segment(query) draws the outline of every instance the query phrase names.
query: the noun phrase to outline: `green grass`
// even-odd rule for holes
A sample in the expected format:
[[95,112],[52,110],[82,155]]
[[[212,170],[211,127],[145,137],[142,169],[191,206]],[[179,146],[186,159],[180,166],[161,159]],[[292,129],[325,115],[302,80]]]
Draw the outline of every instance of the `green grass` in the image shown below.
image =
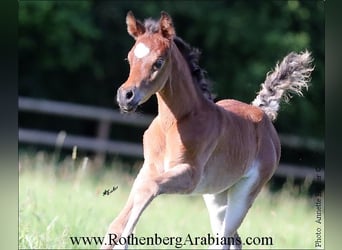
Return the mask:
[[[69,158],[60,163],[55,164],[53,159],[43,153],[35,155],[20,154],[19,197],[19,248],[32,249],[46,248],[50,249],[77,248],[89,249],[90,245],[72,245],[70,236],[104,236],[108,225],[124,205],[134,178],[119,170],[126,167],[120,163],[114,164],[112,170],[91,171],[90,163],[82,169],[82,160],[74,162]],[[266,187],[261,193],[252,207],[239,230],[240,236],[244,239],[248,237],[272,237],[273,246],[244,245],[244,249],[310,249],[314,248],[316,224],[316,211],[314,205],[314,200],[298,193],[292,186],[288,185],[287,189],[275,194],[269,193]],[[192,237],[201,236],[206,236],[210,231],[209,221],[205,205],[200,196],[165,195],[156,198],[143,214],[135,231],[136,237],[153,236],[156,232],[160,237],[181,236],[185,238],[189,233]],[[118,189],[109,195],[103,197],[102,192],[106,189],[110,189],[114,186],[118,186]],[[187,245],[183,248],[205,249],[209,246],[195,246]],[[161,245],[156,248],[175,248],[173,246]],[[148,248],[147,246],[132,246],[133,249]],[[99,245],[92,244],[92,248],[99,248]]]

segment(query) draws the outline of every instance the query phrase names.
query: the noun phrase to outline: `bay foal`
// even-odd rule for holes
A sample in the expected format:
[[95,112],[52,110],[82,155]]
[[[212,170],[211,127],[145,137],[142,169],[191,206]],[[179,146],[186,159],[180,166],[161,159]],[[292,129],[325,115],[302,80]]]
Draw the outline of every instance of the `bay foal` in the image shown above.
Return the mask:
[[[251,105],[234,100],[222,100],[216,103],[212,102],[204,72],[198,65],[199,51],[192,48],[176,35],[171,18],[167,13],[162,12],[159,21],[147,20],[143,23],[137,20],[130,11],[126,18],[128,33],[137,41],[128,54],[128,61],[130,65],[130,72],[127,81],[118,89],[117,99],[122,112],[132,112],[156,93],[158,104],[158,114],[144,134],[143,142],[144,150],[144,163],[134,183],[126,204],[118,216],[110,225],[102,248],[127,248],[127,245],[122,246],[111,240],[114,234],[118,237],[128,237],[132,232],[141,214],[156,196],[163,194],[201,194],[208,208],[213,236],[238,238],[237,231],[257,195],[265,183],[270,179],[278,165],[280,157],[280,145],[277,133],[272,123],[276,118],[281,99],[291,92],[301,94],[302,87],[306,87],[312,69],[310,65],[312,60],[308,52],[298,54],[290,53],[267,77],[258,95]],[[240,248],[239,240],[228,244],[212,245],[216,249],[227,249]]]

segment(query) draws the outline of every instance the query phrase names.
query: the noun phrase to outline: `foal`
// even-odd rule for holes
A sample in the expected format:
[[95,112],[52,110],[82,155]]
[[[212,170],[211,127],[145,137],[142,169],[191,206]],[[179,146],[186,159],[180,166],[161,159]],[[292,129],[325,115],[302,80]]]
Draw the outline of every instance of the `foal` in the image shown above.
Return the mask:
[[126,19],[128,33],[137,41],[128,54],[130,72],[127,80],[118,90],[117,99],[122,112],[132,112],[156,93],[158,104],[158,114],[144,134],[143,142],[144,150],[144,163],[134,183],[126,204],[118,216],[110,225],[102,246],[104,248],[127,248],[127,244],[123,246],[113,240],[114,236],[126,238],[131,234],[141,214],[156,196],[163,194],[202,194],[208,209],[213,235],[220,238],[229,237],[237,240],[225,244],[219,243],[211,247],[217,249],[226,249],[241,248],[241,241],[238,237],[237,230],[258,193],[266,182],[270,179],[279,163],[280,155],[280,145],[277,133],[272,123],[276,118],[280,101],[290,91],[301,95],[301,88],[306,87],[312,70],[310,64],[312,60],[308,51],[300,54],[291,53],[268,75],[258,95],[251,105],[234,100],[222,100],[216,103],[212,101],[203,71],[198,65],[198,51],[191,48],[176,36],[171,17],[163,11],[159,21],[147,20],[144,24],[134,18],[132,12],[128,12]]

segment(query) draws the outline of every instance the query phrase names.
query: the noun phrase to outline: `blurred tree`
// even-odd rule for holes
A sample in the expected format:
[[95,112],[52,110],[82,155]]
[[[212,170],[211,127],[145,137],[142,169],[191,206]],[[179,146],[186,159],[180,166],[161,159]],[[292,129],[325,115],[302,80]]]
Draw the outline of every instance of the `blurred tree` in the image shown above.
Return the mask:
[[95,25],[93,20],[93,15],[91,11],[91,3],[86,1],[78,2],[62,2],[52,1],[34,2],[31,1],[27,2],[20,2],[19,7],[19,39],[18,43],[19,51],[19,94],[31,96],[37,96],[55,99],[62,99],[72,101],[79,101],[85,93],[91,99],[90,93],[93,93],[93,89],[85,89],[82,81],[87,74],[92,75],[92,80],[96,77],[101,78],[103,73],[98,61],[94,58],[95,46],[94,42],[99,39],[102,33]]
[[[275,124],[279,132],[313,136],[319,138],[324,138],[324,1],[245,1],[121,1],[33,2],[19,2],[19,95],[38,97],[113,107],[116,89],[127,77],[129,68],[125,58],[134,41],[126,32],[125,16],[128,10],[132,10],[137,18],[159,18],[161,9],[169,12],[175,24],[177,34],[185,40],[202,51],[201,65],[207,70],[209,78],[214,82],[214,91],[220,98],[233,98],[248,102],[253,100],[267,72],[274,67],[275,63],[291,51],[301,51],[307,49],[313,53],[315,67],[309,91],[304,93],[305,98],[294,98],[290,103],[282,106],[281,114]],[[155,98],[141,107],[144,112],[156,113]],[[19,121],[25,124],[25,119]]]

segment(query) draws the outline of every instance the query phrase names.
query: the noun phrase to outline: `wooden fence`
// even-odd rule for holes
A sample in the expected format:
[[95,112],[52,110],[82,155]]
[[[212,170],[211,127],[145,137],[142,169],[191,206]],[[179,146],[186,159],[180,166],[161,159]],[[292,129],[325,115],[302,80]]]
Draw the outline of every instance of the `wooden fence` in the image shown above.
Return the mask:
[[[72,135],[62,131],[54,132],[42,131],[38,129],[19,128],[19,143],[37,144],[67,148],[72,148],[76,146],[80,149],[89,150],[95,152],[97,156],[98,162],[102,162],[106,154],[115,154],[141,158],[143,157],[142,144],[120,141],[110,140],[109,135],[112,124],[118,124],[127,126],[147,128],[153,118],[152,116],[144,115],[136,113],[127,115],[124,115],[115,110],[90,106],[47,100],[41,100],[24,97],[19,97],[18,107],[20,112],[26,112],[46,114],[66,117],[67,116],[77,119],[83,119],[94,120],[98,122],[96,137],[89,137],[78,135]],[[282,135],[281,133],[280,138],[283,146],[289,147],[295,149],[303,148],[317,152],[324,152],[324,143],[320,141],[310,138],[302,138],[292,135]],[[275,174],[279,176],[300,178],[315,179],[316,173],[312,167],[281,164]],[[324,171],[321,171],[321,180],[324,181]]]

